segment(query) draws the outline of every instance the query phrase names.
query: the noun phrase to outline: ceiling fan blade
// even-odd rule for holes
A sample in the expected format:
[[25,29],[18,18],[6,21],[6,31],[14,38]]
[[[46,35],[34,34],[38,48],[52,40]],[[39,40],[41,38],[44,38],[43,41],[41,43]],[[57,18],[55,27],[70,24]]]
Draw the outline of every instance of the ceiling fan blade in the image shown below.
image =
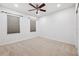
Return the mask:
[[41,8],[45,6],[45,3],[41,4],[38,8]]
[[33,11],[37,9],[30,9],[32,10],[27,10],[29,11]]
[[36,8],[33,4],[29,3],[29,5],[35,8]]
[[40,9],[40,11],[46,12],[46,10]]

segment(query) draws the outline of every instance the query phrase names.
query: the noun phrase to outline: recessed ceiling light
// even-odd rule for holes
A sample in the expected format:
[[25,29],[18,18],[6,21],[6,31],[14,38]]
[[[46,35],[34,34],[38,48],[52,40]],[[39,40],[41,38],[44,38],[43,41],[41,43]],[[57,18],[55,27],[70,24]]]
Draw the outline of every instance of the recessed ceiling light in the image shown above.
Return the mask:
[[14,4],[14,7],[18,7],[18,4]]
[[57,4],[58,9],[61,5],[62,4]]

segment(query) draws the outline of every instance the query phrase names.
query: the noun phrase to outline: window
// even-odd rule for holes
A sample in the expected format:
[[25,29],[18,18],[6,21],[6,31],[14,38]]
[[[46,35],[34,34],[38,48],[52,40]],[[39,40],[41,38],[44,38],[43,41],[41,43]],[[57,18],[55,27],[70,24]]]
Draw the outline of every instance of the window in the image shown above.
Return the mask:
[[36,20],[30,20],[30,32],[36,32]]
[[20,17],[13,16],[9,15],[7,15],[7,33],[9,34],[16,33],[20,33]]

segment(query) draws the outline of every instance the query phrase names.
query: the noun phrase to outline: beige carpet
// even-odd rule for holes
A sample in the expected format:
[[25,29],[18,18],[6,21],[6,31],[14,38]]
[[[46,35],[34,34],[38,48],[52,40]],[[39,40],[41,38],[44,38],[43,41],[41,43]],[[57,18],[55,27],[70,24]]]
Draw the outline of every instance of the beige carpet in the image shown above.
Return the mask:
[[5,46],[0,46],[0,55],[5,56],[76,56],[77,55],[75,46],[68,44],[56,41],[44,38],[38,37],[31,39],[22,41],[20,42],[15,43],[11,44],[3,45]]

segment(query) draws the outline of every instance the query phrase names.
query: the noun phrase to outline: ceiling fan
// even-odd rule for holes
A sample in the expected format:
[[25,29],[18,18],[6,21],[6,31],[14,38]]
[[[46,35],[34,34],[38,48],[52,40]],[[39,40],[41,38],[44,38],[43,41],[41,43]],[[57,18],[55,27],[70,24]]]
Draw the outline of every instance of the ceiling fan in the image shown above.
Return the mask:
[[38,4],[34,5],[31,3],[28,4],[34,8],[34,9],[29,10],[27,11],[32,11],[36,10],[36,14],[38,14],[38,11],[46,12],[46,10],[42,9],[40,9],[46,5],[47,4],[43,3],[40,5]]

